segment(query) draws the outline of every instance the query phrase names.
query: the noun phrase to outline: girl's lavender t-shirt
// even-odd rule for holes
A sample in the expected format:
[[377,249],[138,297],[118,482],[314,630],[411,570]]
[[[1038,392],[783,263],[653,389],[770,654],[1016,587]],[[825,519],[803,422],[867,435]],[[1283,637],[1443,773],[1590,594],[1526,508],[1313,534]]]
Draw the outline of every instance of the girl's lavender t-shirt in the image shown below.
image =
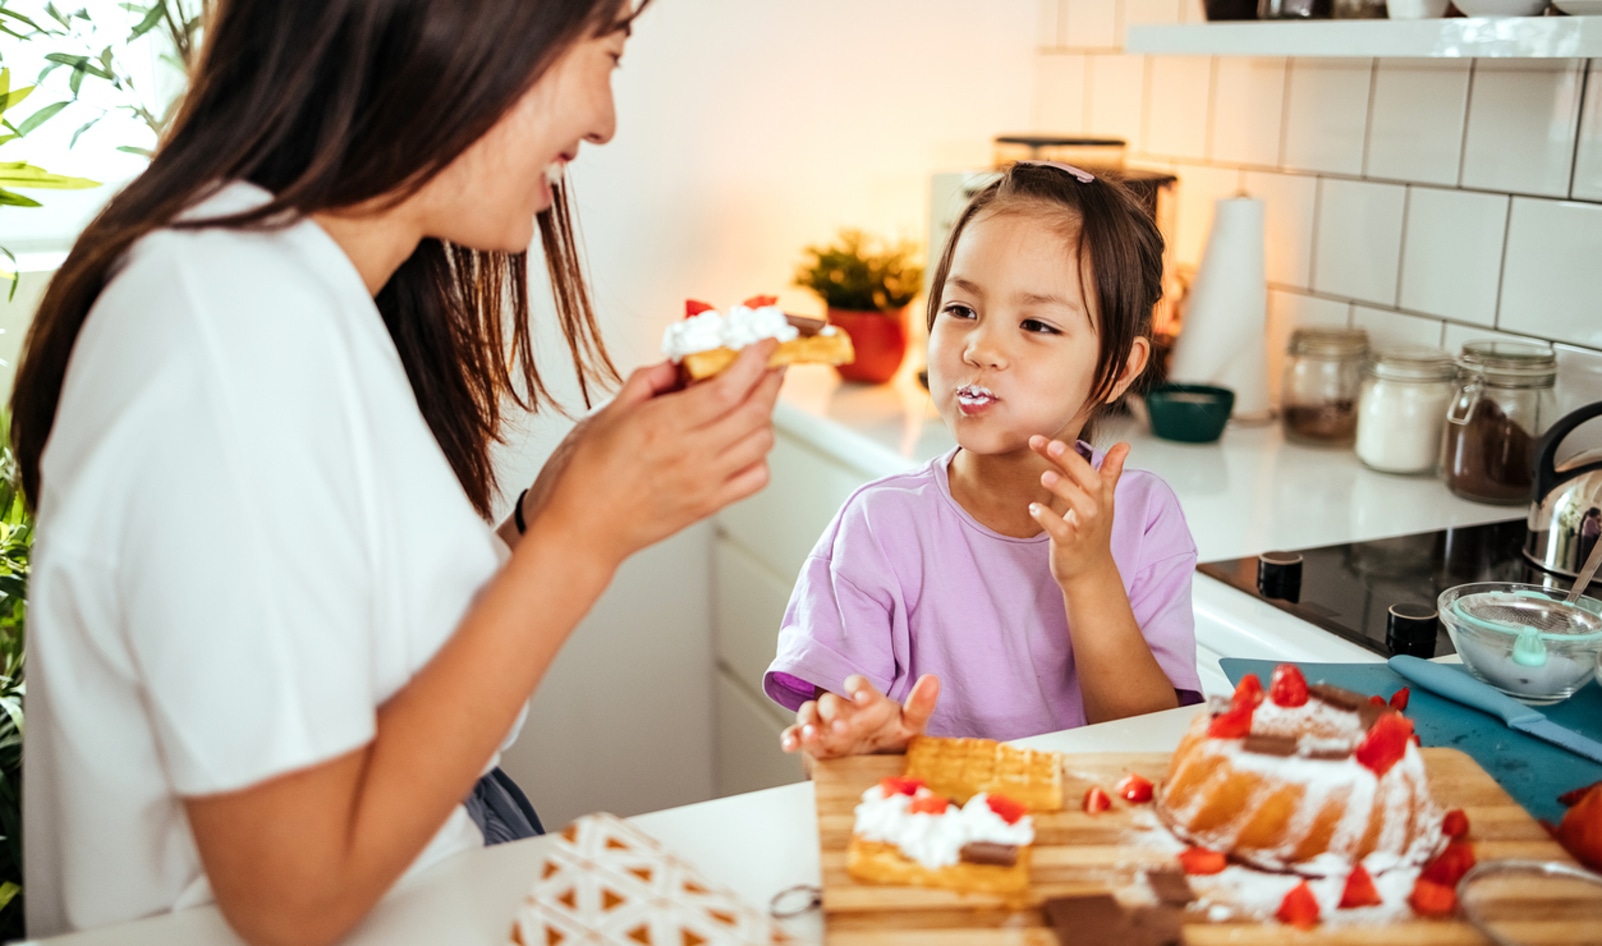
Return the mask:
[[[814,686],[839,693],[847,676],[858,672],[894,700],[904,701],[914,681],[925,672],[939,676],[942,692],[927,731],[934,735],[1011,739],[1080,726],[1086,722],[1062,593],[1049,568],[1049,536],[1013,539],[981,525],[952,498],[946,471],[954,450],[918,471],[887,477],[865,485],[848,499],[805,563],[783,619],[776,658],[762,680],[767,696],[792,710],[813,696]],[[1190,587],[1197,553],[1175,494],[1157,475],[1127,468],[1116,487],[1111,549],[1140,628],[1155,658],[1185,702],[1200,701]],[[1103,454],[1096,452],[1091,462],[1099,468]]]

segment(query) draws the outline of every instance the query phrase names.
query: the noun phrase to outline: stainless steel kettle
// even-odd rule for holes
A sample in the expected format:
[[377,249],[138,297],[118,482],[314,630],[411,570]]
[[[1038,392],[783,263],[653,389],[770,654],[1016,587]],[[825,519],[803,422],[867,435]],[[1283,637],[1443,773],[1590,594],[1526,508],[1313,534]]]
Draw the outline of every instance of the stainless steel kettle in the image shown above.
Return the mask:
[[1602,415],[1602,400],[1584,406],[1560,419],[1543,436],[1535,450],[1533,474],[1533,500],[1528,516],[1524,553],[1529,560],[1544,570],[1571,578],[1576,576],[1602,529],[1602,449],[1586,450],[1559,464],[1554,461],[1559,444],[1582,423]]

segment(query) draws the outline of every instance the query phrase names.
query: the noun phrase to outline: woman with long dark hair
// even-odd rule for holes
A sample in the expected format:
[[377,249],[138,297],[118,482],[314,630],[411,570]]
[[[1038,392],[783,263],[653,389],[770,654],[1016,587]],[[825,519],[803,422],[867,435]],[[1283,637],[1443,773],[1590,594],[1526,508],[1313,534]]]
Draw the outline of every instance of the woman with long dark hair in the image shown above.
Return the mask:
[[493,763],[555,653],[627,556],[763,486],[779,377],[764,367],[771,343],[755,346],[722,377],[681,391],[671,364],[633,372],[611,403],[579,423],[497,531],[486,523],[499,489],[489,459],[509,405],[533,411],[552,402],[532,356],[526,253],[537,223],[555,309],[584,398],[617,377],[599,337],[580,272],[559,175],[584,143],[605,143],[615,128],[610,80],[638,9],[625,0],[222,0],[180,117],[149,167],[86,229],[52,283],[29,335],[13,398],[15,449],[38,526],[31,594],[25,837],[30,932],[51,935],[213,900],[251,943],[326,944],[348,930],[407,872],[538,823]]

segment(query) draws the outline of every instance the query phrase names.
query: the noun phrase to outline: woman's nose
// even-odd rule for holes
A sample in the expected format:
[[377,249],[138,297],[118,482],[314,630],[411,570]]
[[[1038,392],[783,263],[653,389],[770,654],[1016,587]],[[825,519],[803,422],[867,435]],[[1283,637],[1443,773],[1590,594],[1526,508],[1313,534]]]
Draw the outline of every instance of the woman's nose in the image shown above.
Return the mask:
[[612,139],[616,131],[617,122],[614,98],[609,85],[600,96],[590,120],[588,129],[584,136],[585,140],[598,145],[604,144]]

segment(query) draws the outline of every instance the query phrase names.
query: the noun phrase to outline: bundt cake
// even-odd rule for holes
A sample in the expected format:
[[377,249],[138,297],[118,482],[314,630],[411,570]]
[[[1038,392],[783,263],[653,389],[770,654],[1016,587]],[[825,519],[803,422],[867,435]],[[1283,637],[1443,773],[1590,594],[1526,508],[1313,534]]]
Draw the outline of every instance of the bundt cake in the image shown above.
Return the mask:
[[1309,686],[1296,666],[1280,665],[1267,695],[1255,675],[1245,677],[1230,700],[1217,699],[1182,738],[1156,802],[1159,816],[1179,838],[1260,868],[1315,876],[1344,875],[1360,862],[1372,873],[1426,861],[1441,844],[1441,814],[1429,793],[1423,762],[1412,737],[1412,723],[1396,711],[1359,694],[1324,684]]

